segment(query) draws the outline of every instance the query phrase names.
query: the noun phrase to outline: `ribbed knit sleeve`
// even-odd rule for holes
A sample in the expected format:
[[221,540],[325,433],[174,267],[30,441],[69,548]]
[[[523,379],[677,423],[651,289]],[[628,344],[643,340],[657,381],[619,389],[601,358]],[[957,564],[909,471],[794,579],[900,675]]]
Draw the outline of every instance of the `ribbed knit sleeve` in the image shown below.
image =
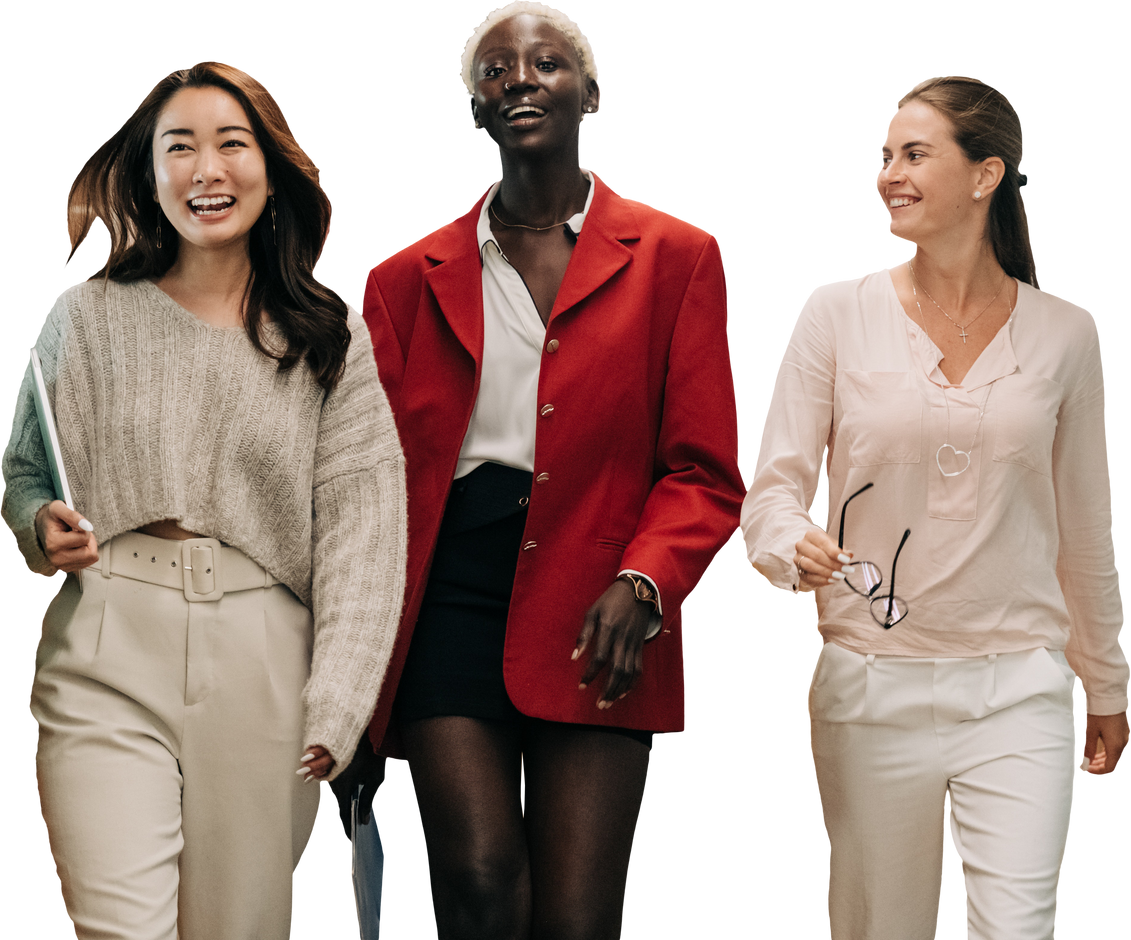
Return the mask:
[[312,674],[304,692],[307,745],[324,745],[336,761],[331,778],[347,766],[362,732],[370,719],[390,658],[403,603],[407,546],[407,517],[404,461],[393,417],[377,373],[368,332],[361,318],[351,312],[350,327],[353,335],[345,375],[323,405],[315,452],[313,498],[313,605],[315,632]]
[[[35,529],[35,516],[41,507],[55,498],[54,487],[33,399],[33,376],[29,365],[18,394],[11,438],[3,457],[3,473],[6,483],[2,509],[3,518],[16,536],[18,546],[31,570],[46,575],[52,575],[58,570],[48,560],[39,544]],[[59,299],[45,323],[36,345],[49,397],[53,396],[60,339],[60,325],[65,319],[66,296]]]

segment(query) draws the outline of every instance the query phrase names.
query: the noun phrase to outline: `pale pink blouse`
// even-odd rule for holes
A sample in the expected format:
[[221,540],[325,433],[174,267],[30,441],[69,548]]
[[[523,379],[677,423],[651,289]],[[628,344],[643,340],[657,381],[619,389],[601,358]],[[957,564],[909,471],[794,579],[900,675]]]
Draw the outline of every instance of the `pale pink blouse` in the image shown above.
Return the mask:
[[[843,500],[870,481],[875,485],[848,506],[844,544],[858,559],[876,562],[887,580],[904,529],[912,530],[898,562],[894,591],[909,604],[910,615],[887,631],[875,624],[866,600],[839,583],[816,591],[820,633],[853,652],[922,657],[966,657],[1043,647],[1064,652],[1086,689],[1089,713],[1104,715],[1127,710],[1128,666],[1118,643],[1122,614],[1112,546],[1102,373],[1096,328],[1088,312],[1019,282],[1016,310],[956,387],[937,368],[943,354],[902,309],[887,271],[817,289],[801,313],[780,369],[763,437],[756,474],[741,513],[750,562],[776,586],[796,589],[795,544],[814,524],[808,515],[826,448],[830,509],[826,529],[836,539]],[[943,476],[936,456],[943,443],[970,454],[970,468],[956,476]],[[946,449],[938,458],[949,472],[966,462]]]

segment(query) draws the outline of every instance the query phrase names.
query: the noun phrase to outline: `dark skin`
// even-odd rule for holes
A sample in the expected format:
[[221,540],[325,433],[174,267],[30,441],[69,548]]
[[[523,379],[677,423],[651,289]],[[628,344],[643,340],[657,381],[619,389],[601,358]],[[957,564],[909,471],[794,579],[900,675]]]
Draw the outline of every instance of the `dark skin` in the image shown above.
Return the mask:
[[[613,940],[619,937],[627,869],[647,771],[649,748],[637,739],[590,726],[525,719],[504,722],[455,715],[403,722],[400,728],[417,795],[428,851],[439,940],[520,940],[562,938]],[[493,233],[507,260],[520,273],[544,325],[548,324],[576,242],[563,223],[584,208],[590,184],[578,163],[578,130],[583,115],[598,110],[597,83],[585,76],[571,42],[544,18],[520,14],[499,23],[485,35],[476,52],[473,116],[499,146],[504,175],[489,215]],[[631,584],[615,580],[592,605],[581,623],[572,659],[585,662],[580,689],[605,676],[597,709],[608,709],[632,690],[642,672],[644,637],[654,611],[651,604],[637,600]],[[525,806],[520,786],[525,775]]]
[[[475,65],[476,91],[471,103],[474,118],[499,146],[503,177],[490,214],[492,231],[509,263],[521,274],[544,325],[548,322],[576,240],[563,223],[584,208],[590,184],[579,165],[579,129],[584,114],[598,111],[600,94],[596,81],[585,77],[570,41],[543,18],[522,14],[503,21],[485,35],[477,51]],[[608,666],[605,687],[596,707],[606,710],[631,691],[642,671],[644,637],[654,608],[637,600],[631,584],[617,580],[594,602],[581,626],[573,658],[592,652],[579,686],[584,689]]]

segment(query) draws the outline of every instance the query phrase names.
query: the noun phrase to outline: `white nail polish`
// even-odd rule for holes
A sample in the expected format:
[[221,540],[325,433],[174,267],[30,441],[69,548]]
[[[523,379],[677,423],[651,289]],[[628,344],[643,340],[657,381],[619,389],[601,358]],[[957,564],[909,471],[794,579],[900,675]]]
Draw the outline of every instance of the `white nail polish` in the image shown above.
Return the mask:
[[851,560],[850,556],[841,552],[837,557],[838,561],[843,564],[848,564]]
[[306,753],[300,758],[300,762],[303,763],[314,759],[314,755],[311,753]]
[[305,784],[317,779],[317,778],[313,776],[313,774],[310,775],[304,778],[303,782]]
[[312,773],[312,769],[309,767],[301,767],[296,771],[296,775],[304,776]]
[[88,520],[84,518],[79,521],[78,525],[80,529],[88,533],[93,532],[93,526]]
[[837,571],[833,570],[830,580],[842,580],[846,577],[841,571]]
[[840,570],[845,574],[851,574],[855,573],[856,568],[852,565],[844,565]]
[[1080,769],[1083,771],[1087,771],[1090,765],[1090,760],[1085,757],[1081,765]]

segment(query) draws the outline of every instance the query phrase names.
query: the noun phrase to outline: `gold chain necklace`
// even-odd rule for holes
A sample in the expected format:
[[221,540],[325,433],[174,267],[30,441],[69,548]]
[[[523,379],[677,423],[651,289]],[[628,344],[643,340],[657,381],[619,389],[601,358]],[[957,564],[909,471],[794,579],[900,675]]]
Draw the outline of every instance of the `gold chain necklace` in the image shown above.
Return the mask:
[[965,328],[971,325],[978,319],[990,308],[1000,295],[1008,276],[1003,273],[1003,277],[998,289],[991,301],[972,319],[964,326],[955,321],[934,299],[923,285],[918,281],[910,261],[906,263],[913,279],[913,295],[922,320],[922,310],[917,298],[916,284],[923,286],[925,294],[942,314],[958,329],[964,344],[966,344],[968,334]]
[[[540,232],[550,230],[565,225],[569,219],[543,227],[538,227],[515,223],[507,223],[500,219],[493,207],[493,203],[489,207],[489,212],[501,226],[512,228],[517,228]],[[574,213],[569,218],[573,218]]]

